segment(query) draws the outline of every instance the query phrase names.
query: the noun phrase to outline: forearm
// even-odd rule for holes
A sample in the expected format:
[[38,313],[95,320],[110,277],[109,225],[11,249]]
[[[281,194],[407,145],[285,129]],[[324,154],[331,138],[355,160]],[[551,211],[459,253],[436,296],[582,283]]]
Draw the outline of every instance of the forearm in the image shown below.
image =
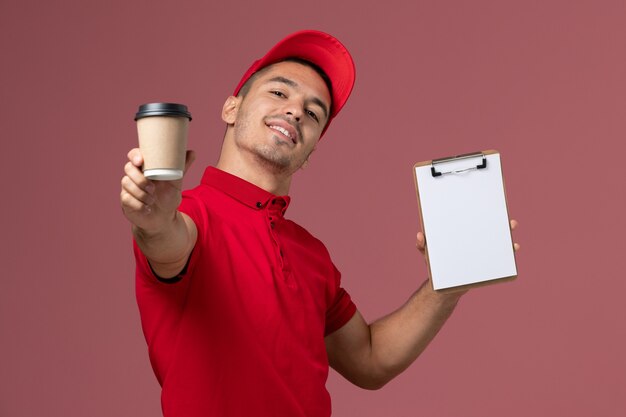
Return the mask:
[[156,274],[163,278],[167,278],[175,276],[183,269],[192,250],[195,244],[197,235],[194,223],[188,216],[180,212],[175,211],[164,221],[160,223],[159,227],[149,230],[143,229],[137,226],[133,226],[133,234],[138,245],[144,255],[145,255]]
[[453,311],[462,293],[445,295],[434,292],[427,281],[404,305],[391,314],[368,325],[358,311],[346,325],[326,337],[326,344],[330,365],[352,383],[367,389],[378,389],[384,385],[408,367],[424,350],[441,328]]
[[370,325],[371,343],[371,357],[372,369],[378,379],[384,384],[402,372],[421,354],[443,326],[454,310],[462,293],[450,294],[441,294],[432,290],[430,285],[427,281],[403,306],[391,314],[376,321]]

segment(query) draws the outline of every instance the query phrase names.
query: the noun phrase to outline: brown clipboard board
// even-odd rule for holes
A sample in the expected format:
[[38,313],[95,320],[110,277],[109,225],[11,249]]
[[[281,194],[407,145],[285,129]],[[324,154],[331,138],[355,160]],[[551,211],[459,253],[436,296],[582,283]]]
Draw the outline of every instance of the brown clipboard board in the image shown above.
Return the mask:
[[420,162],[414,165],[413,170],[420,220],[426,240],[425,255],[430,282],[433,289],[441,293],[462,291],[473,288],[517,279],[517,266],[511,233],[500,155],[495,149]]

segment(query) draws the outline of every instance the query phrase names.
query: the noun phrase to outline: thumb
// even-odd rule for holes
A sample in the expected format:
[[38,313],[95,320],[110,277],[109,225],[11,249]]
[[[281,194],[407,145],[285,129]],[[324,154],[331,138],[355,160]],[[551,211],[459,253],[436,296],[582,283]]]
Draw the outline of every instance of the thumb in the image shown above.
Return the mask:
[[186,153],[186,157],[185,164],[184,173],[185,175],[195,160],[196,158],[196,152],[192,150],[187,150]]
[[416,246],[419,251],[423,254],[425,253],[425,244],[426,246],[425,238],[424,234],[422,232],[418,232],[417,234],[416,241]]

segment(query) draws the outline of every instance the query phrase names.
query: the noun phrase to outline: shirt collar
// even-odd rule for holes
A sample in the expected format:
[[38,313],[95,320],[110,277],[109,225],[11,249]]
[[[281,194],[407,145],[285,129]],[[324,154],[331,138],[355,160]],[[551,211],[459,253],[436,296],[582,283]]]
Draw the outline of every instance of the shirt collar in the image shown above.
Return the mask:
[[246,205],[256,210],[264,209],[269,204],[273,205],[278,204],[282,207],[282,214],[284,214],[290,202],[290,196],[277,196],[243,179],[214,167],[210,166],[206,168],[201,183],[217,189]]

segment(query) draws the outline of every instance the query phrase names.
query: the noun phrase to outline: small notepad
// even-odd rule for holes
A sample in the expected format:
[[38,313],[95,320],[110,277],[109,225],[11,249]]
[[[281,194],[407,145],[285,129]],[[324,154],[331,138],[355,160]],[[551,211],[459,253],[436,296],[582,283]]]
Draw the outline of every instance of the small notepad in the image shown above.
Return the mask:
[[492,150],[417,163],[413,168],[422,225],[426,240],[426,256],[432,285],[435,290],[451,291],[517,278],[517,272],[505,193],[500,156],[497,151]]

